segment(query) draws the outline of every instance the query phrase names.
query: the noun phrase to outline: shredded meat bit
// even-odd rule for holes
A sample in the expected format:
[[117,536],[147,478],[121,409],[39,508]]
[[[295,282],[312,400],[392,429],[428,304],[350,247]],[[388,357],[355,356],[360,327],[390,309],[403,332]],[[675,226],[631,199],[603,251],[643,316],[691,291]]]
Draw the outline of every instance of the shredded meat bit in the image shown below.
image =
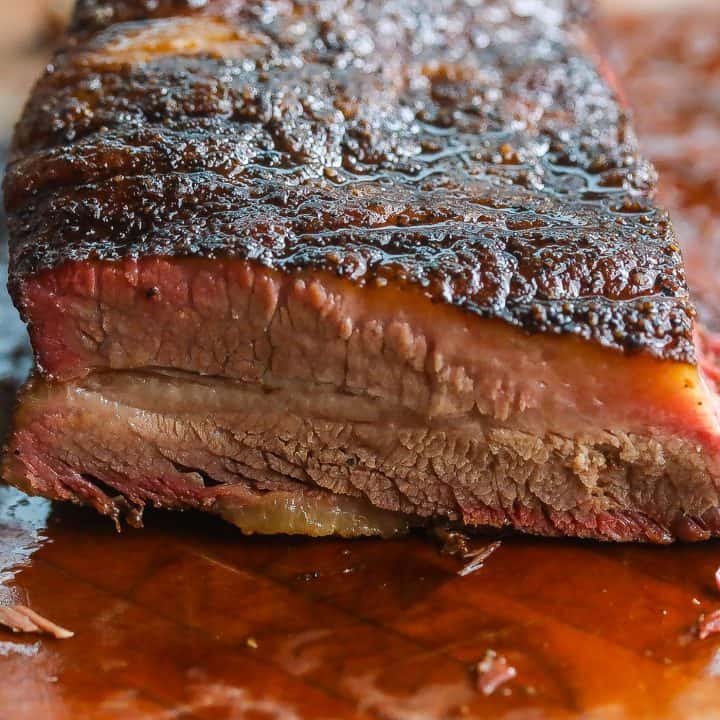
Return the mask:
[[698,635],[701,640],[716,634],[720,634],[720,610],[717,610],[707,615],[701,615],[698,621]]
[[476,681],[477,689],[485,695],[488,696],[495,692],[501,686],[517,676],[517,672],[515,668],[509,664],[504,656],[498,656],[494,650],[489,649],[482,661],[479,662],[476,667]]
[[24,605],[0,606],[0,624],[14,632],[47,634],[59,639],[67,639],[73,637],[74,633],[48,620]]
[[468,552],[463,555],[463,560],[470,560],[462,569],[458,571],[458,575],[463,576],[469,575],[482,568],[486,560],[503,544],[498,540],[482,548]]
[[473,545],[473,540],[467,533],[444,526],[438,525],[430,529],[431,535],[442,544],[440,553],[456,557],[459,557],[465,561],[470,561],[457,573],[462,576],[468,575],[482,568],[485,560],[500,547],[502,541],[498,540],[479,548]]

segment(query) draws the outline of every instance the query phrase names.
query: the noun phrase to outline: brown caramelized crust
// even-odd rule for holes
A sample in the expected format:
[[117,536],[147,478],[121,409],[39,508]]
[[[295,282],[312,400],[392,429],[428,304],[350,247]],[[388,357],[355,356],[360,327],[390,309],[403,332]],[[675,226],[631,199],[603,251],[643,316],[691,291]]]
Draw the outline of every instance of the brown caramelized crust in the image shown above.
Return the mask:
[[27,278],[73,261],[165,256],[234,257],[285,272],[325,270],[361,285],[415,285],[432,301],[455,306],[482,317],[499,319],[532,333],[571,334],[626,352],[641,350],[660,358],[695,363],[690,303],[679,250],[666,215],[652,204],[655,173],[640,155],[626,115],[603,72],[585,31],[575,20],[580,4],[555,0],[530,3],[403,0],[351,2],[86,0],[78,5],[71,36],[37,86],[18,128],[5,184],[12,239],[12,285],[17,303],[24,307]]

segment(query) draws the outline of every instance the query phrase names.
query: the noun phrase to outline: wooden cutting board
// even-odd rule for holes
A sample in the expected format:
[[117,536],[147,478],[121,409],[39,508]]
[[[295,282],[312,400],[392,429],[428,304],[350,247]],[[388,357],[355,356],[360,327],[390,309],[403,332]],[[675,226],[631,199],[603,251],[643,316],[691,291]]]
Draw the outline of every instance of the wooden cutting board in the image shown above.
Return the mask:
[[[460,563],[420,536],[396,542],[244,538],[233,529],[203,516],[148,513],[145,530],[128,530],[119,536],[110,524],[87,511],[26,499],[14,490],[0,488],[0,601],[23,602],[77,633],[66,642],[0,631],[0,719],[13,720],[216,718],[259,720],[337,720],[369,718],[392,720],[580,718],[607,719],[720,718],[720,638],[699,641],[693,628],[700,614],[720,608],[714,573],[720,562],[720,543],[661,548],[508,538],[477,573],[458,577]],[[606,19],[604,36],[635,110],[644,145],[663,173],[662,200],[672,208],[703,318],[720,330],[720,13],[709,10]],[[472,668],[490,649],[505,656],[518,675],[487,698],[478,690]],[[0,311],[0,345],[10,337],[10,319]],[[30,63],[42,53],[24,47]],[[3,77],[8,97],[19,92]]]

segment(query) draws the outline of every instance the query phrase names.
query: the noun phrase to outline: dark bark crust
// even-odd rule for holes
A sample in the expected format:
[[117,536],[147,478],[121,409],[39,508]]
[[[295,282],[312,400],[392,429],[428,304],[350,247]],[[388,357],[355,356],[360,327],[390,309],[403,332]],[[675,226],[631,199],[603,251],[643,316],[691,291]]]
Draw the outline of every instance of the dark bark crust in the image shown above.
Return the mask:
[[[420,285],[431,300],[454,305],[485,318],[500,318],[531,333],[574,334],[626,352],[645,351],[662,358],[695,362],[690,304],[680,253],[667,217],[653,205],[655,172],[640,155],[627,118],[578,19],[579,2],[543,0],[519,15],[508,0],[490,0],[472,5],[460,0],[338,0],[329,13],[327,3],[238,0],[84,0],[76,11],[72,35],[36,88],[18,128],[5,188],[11,228],[12,286],[21,306],[23,279],[70,261],[145,256],[237,256],[286,271],[324,269],[358,282]],[[167,54],[130,61],[107,53],[108,45],[149,27],[148,17],[217,16],[235,28],[242,53]]]

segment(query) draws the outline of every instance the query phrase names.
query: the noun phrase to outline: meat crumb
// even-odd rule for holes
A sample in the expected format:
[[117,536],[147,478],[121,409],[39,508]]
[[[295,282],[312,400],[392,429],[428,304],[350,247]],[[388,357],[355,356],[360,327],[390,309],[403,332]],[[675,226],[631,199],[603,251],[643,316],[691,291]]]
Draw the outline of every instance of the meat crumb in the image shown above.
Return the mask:
[[256,650],[259,648],[259,644],[257,640],[253,637],[248,637],[245,642],[246,646],[250,649]]
[[67,639],[73,637],[74,633],[48,620],[24,605],[0,606],[0,624],[17,633],[32,633],[47,634],[59,639]]
[[504,656],[498,656],[494,650],[491,649],[486,652],[485,658],[476,665],[476,681],[477,689],[487,696],[491,695],[500,687],[517,676],[517,672],[515,668],[509,664]]
[[431,535],[438,541],[442,543],[441,554],[460,557],[468,563],[457,573],[462,576],[468,575],[483,567],[484,561],[502,544],[499,540],[479,548],[473,546],[473,540],[469,535],[461,531],[450,528],[446,526],[439,525],[431,528]]
[[498,540],[480,549],[465,553],[462,558],[469,561],[457,574],[461,576],[467,576],[482,568],[486,560],[503,544]]
[[453,556],[462,556],[471,550],[470,537],[464,532],[440,525],[434,525],[430,531],[433,538],[442,544],[440,552],[443,554]]
[[720,633],[720,610],[717,610],[707,615],[701,615],[698,621],[698,635],[701,640]]

